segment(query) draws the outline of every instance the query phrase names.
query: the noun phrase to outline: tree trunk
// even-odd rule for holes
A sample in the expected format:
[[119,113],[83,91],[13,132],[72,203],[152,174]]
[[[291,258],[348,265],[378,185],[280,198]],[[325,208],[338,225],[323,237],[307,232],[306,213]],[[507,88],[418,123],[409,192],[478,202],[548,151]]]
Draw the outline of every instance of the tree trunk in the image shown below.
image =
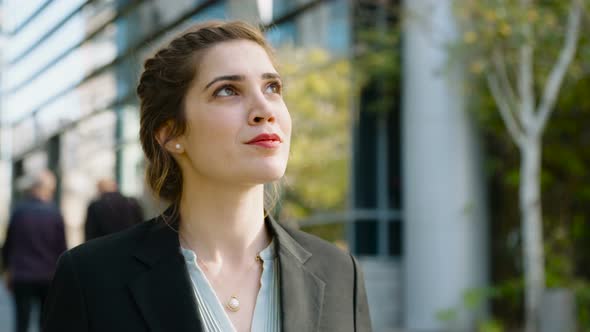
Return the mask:
[[541,205],[540,180],[541,156],[541,141],[540,137],[531,138],[529,136],[521,146],[521,161],[520,204],[522,223],[523,249],[523,263],[525,278],[525,298],[526,332],[538,332],[539,307],[545,286],[544,262]]

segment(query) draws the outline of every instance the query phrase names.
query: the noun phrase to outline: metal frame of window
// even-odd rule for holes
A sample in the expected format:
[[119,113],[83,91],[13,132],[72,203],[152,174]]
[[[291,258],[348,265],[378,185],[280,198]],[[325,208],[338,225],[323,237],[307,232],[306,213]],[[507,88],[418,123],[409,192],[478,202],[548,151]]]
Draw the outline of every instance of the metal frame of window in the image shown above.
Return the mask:
[[87,0],[87,1],[78,6],[78,7],[65,16],[57,23],[40,36],[26,49],[9,61],[8,65],[12,66],[17,64],[33,51],[46,39],[54,33],[73,17],[84,9],[88,5],[92,4],[95,0]]
[[[109,63],[95,69],[78,82],[67,87],[39,104],[40,105],[48,105],[71,91],[79,87],[93,78],[101,74],[134,56],[147,47],[151,47],[152,43],[162,37],[170,31],[200,12],[223,0],[209,0],[201,3],[183,14],[175,20],[161,27],[133,45],[130,46]],[[56,133],[52,133],[52,135],[58,134],[66,130],[75,126],[80,122],[100,112],[116,108],[129,103],[135,102],[135,95],[134,91],[129,91],[126,95],[120,96],[110,104],[102,109],[94,111],[67,124],[62,126]],[[75,46],[69,49],[47,66],[49,68],[70,52],[95,36],[107,26],[129,12],[145,0],[131,0],[113,19],[107,22],[92,32],[82,41]],[[292,10],[278,17],[266,25],[261,28],[265,31],[273,26],[290,20],[296,17],[302,13],[328,0],[314,0]],[[13,128],[17,126],[27,119],[36,117],[42,107],[37,107],[11,124]],[[36,144],[19,154],[20,156],[25,155],[37,149],[40,144]]]
[[378,220],[382,219],[386,219],[388,224],[400,221],[403,216],[400,210],[394,209],[351,209],[349,210],[340,212],[324,213],[317,213],[305,218],[297,219],[291,219],[284,221],[287,223],[294,223],[301,227],[321,225],[337,224],[344,222],[350,223],[355,222],[365,222],[372,219]]
[[17,34],[31,22],[42,12],[44,11],[44,9],[54,0],[46,0],[46,1],[38,6],[28,17],[21,21],[21,23],[11,31],[7,31],[6,34],[10,36]]
[[[89,42],[107,28],[111,24],[115,22],[120,18],[130,13],[134,9],[146,0],[133,0],[116,12],[116,14],[109,20],[98,27],[93,31],[88,33],[85,38],[74,45],[64,50],[58,55],[38,70],[30,75],[15,87],[3,92],[3,95],[9,95],[14,93],[29,84],[31,80],[40,76],[71,53],[82,46],[84,44]],[[55,26],[52,30],[55,31],[68,21],[63,19],[59,24]],[[92,72],[79,83],[81,83],[95,76]],[[29,52],[38,46],[36,45],[30,50],[26,50]],[[68,19],[72,18],[73,14],[68,15]],[[48,103],[44,101],[41,105]],[[20,119],[14,122],[18,122],[22,119]],[[24,119],[28,114],[23,116]],[[45,35],[42,37],[46,37],[49,35]],[[83,5],[86,5],[90,2],[88,2]],[[209,2],[216,2],[217,0]]]

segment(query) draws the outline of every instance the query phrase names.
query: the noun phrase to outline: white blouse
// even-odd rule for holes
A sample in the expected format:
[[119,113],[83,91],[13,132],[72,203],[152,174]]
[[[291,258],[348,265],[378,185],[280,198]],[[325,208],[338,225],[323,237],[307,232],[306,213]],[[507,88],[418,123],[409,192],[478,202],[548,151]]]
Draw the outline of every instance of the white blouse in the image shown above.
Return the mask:
[[[252,322],[251,331],[262,332],[279,332],[281,324],[280,319],[279,266],[273,240],[259,255],[263,261],[263,271],[261,277],[260,289],[257,297]],[[224,307],[220,302],[205,275],[197,263],[197,256],[194,251],[181,247],[181,251],[186,261],[187,267],[192,283],[195,296],[197,302],[198,312],[206,332],[225,332],[236,331],[230,320]]]

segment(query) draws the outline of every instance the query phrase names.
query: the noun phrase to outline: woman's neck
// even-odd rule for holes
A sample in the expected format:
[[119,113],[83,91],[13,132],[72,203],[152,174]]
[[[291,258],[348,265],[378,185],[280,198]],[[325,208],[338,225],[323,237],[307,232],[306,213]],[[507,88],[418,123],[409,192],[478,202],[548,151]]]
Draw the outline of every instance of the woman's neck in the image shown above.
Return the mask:
[[239,263],[254,256],[261,250],[267,246],[270,241],[270,237],[264,223],[263,197],[263,185],[257,185],[249,187],[237,187],[220,184],[208,184],[200,180],[198,186],[188,184],[183,187],[183,194],[180,204],[180,230],[181,239],[191,249],[195,250],[202,260],[241,264]]

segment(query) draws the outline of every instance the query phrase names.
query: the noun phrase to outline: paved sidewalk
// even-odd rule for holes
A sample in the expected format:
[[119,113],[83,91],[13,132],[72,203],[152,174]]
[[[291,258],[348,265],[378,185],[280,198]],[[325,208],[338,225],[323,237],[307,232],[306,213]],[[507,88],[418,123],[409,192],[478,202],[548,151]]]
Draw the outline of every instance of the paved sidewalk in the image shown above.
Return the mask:
[[11,332],[13,329],[13,319],[14,321],[13,312],[12,296],[9,294],[4,286],[4,280],[0,278],[0,332]]
[[[8,292],[4,286],[4,280],[0,277],[0,332],[12,332],[14,328],[13,326],[14,322],[13,304],[11,295]],[[29,328],[29,332],[38,332],[37,321],[38,323],[38,308],[34,308],[31,319],[31,327]]]

